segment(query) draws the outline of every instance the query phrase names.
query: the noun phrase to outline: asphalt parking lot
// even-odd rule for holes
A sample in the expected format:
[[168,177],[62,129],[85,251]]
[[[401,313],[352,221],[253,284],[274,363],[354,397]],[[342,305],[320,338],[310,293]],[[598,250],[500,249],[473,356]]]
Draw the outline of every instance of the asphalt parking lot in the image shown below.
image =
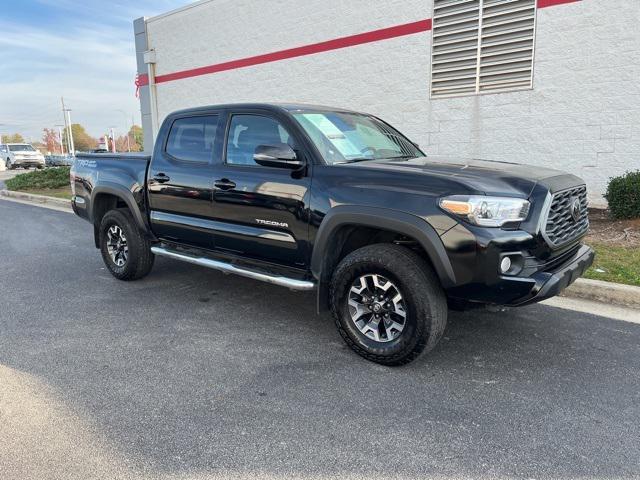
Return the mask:
[[22,173],[27,173],[27,170],[21,169],[20,170],[16,169],[17,170],[0,170],[0,189],[1,189],[5,188],[4,181],[14,177],[19,174]]
[[328,316],[315,316],[314,297],[160,258],[148,279],[133,283],[121,283],[109,276],[93,243],[91,226],[71,214],[0,200],[0,479],[91,478],[634,478],[640,477],[640,324],[540,305],[503,313],[479,312],[452,315],[443,341],[432,354],[405,367],[390,369],[362,360],[344,345]]

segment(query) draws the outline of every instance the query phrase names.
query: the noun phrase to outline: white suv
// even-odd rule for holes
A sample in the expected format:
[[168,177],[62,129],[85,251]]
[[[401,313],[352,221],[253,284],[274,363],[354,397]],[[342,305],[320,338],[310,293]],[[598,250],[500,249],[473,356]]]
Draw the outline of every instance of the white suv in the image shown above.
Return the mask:
[[30,144],[16,144],[4,144],[0,145],[0,158],[4,163],[7,169],[13,169],[17,167],[30,168],[28,167],[44,168],[45,164],[45,159],[43,154],[41,153]]

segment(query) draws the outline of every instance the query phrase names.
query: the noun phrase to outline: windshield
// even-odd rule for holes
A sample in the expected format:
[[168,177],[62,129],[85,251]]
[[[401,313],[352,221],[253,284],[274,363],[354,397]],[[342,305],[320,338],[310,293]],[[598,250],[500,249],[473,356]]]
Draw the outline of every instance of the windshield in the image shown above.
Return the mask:
[[15,145],[9,145],[9,150],[12,151],[35,151],[35,150],[31,145],[23,144],[19,144]]
[[415,158],[425,156],[412,142],[393,129],[388,125],[373,117],[361,114],[336,112],[302,112],[292,114],[310,137],[328,164],[350,163],[360,161],[402,158]]

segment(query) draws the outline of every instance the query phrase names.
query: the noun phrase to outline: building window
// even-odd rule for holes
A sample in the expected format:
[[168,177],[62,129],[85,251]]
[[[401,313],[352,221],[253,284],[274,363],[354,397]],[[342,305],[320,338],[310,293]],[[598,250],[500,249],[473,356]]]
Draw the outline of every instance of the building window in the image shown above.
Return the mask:
[[434,0],[431,88],[432,98],[518,90],[532,87],[536,10],[536,0]]

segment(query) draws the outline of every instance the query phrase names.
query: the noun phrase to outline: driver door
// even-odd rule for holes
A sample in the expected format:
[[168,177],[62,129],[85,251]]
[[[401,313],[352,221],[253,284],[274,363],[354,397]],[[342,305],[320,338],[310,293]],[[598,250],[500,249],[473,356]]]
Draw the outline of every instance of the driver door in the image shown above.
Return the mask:
[[307,207],[309,200],[310,177],[285,168],[259,166],[252,158],[258,145],[288,144],[301,155],[297,149],[297,143],[284,124],[269,113],[247,112],[238,111],[229,115],[223,161],[215,167],[213,194],[213,215],[219,222],[214,241],[215,249],[259,260],[296,268],[306,267],[308,232],[308,222]]

